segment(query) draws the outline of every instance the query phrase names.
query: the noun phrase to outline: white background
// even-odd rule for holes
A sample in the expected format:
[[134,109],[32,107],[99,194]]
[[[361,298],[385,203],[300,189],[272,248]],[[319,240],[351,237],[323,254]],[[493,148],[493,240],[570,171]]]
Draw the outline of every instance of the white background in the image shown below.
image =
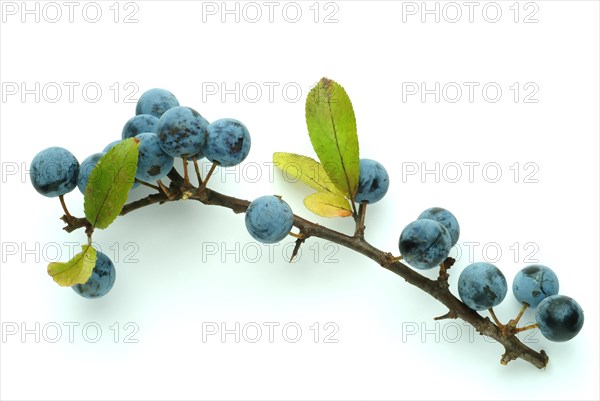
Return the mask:
[[[478,3],[470,23],[467,5],[438,3],[440,23],[431,14],[421,23],[422,3],[347,1],[316,5],[320,12],[316,24],[313,2],[298,2],[302,15],[297,23],[287,22],[278,3],[270,23],[267,6],[259,1],[263,19],[252,24],[256,9],[239,2],[240,22],[231,14],[221,23],[222,3],[142,1],[120,5],[116,24],[113,2],[98,2],[102,14],[95,24],[82,17],[85,1],[76,6],[71,24],[66,5],[56,2],[63,18],[52,24],[56,10],[38,2],[39,14],[21,16],[20,1],[2,10],[1,49],[2,266],[0,295],[2,325],[0,395],[3,399],[248,399],[258,398],[499,399],[598,399],[598,215],[599,5],[592,1],[559,1]],[[306,241],[300,261],[289,265],[282,254],[287,240],[278,247],[257,246],[245,230],[242,215],[190,202],[148,207],[120,219],[106,231],[98,231],[93,239],[116,263],[119,277],[110,295],[92,302],[54,284],[45,271],[49,261],[69,259],[69,242],[84,243],[83,231],[68,234],[61,230],[59,202],[36,194],[25,171],[36,152],[50,146],[66,146],[81,160],[118,138],[124,122],[134,114],[135,106],[124,97],[134,91],[134,100],[147,88],[164,87],[210,120],[229,116],[245,122],[252,134],[252,151],[240,169],[217,173],[209,185],[218,191],[249,199],[265,194],[281,194],[298,214],[351,234],[352,222],[316,218],[301,204],[310,189],[289,183],[267,165],[274,150],[313,155],[304,120],[304,99],[310,87],[323,75],[342,83],[351,97],[356,111],[362,157],[375,158],[387,167],[392,184],[385,199],[368,209],[366,238],[379,248],[397,254],[397,238],[403,227],[429,206],[448,207],[460,220],[462,253],[449,279],[454,292],[459,271],[471,261],[493,260],[509,280],[532,259],[552,267],[560,278],[561,293],[577,298],[586,313],[582,332],[569,343],[550,343],[536,331],[521,338],[535,349],[546,349],[551,363],[541,371],[522,361],[500,366],[501,347],[482,339],[459,321],[434,322],[431,318],[446,312],[439,303],[364,257],[316,239]],[[428,88],[461,85],[463,96],[453,104],[454,92],[440,93],[439,103],[430,95],[403,96],[403,89],[424,82]],[[212,324],[233,328],[240,323],[240,342],[232,335],[203,337],[203,329]],[[511,292],[496,312],[505,321],[519,311]],[[297,343],[286,342],[281,329],[287,322],[297,324],[303,331]],[[76,190],[65,198],[74,214],[82,216],[82,195]],[[483,97],[481,88],[491,82],[503,90],[497,103]],[[224,97],[206,90],[222,84],[235,92]],[[251,344],[255,325],[263,327],[261,340]],[[478,83],[471,103],[465,82]],[[438,161],[440,174],[420,175],[423,168],[434,169]],[[278,323],[270,343],[266,323]],[[478,242],[471,258],[464,243]],[[102,331],[96,344],[89,341],[98,326]],[[496,169],[481,169],[489,163],[503,174],[495,184]],[[471,180],[466,163],[478,163]],[[520,89],[516,103],[511,86],[517,81]],[[460,180],[452,184],[457,165],[462,167]],[[65,82],[76,82],[72,100]],[[34,91],[22,99],[21,84]],[[502,13],[497,23],[489,22],[497,9]],[[335,343],[325,342],[336,326]],[[265,82],[275,83],[272,99]],[[535,314],[529,310],[523,320],[532,322]],[[453,24],[456,6],[463,17]],[[138,23],[123,23],[129,13]],[[323,23],[330,12],[337,22]],[[68,324],[76,325],[70,342]],[[202,12],[218,7],[216,16]],[[315,344],[314,325],[321,327]],[[285,17],[294,18],[293,4]],[[406,175],[416,165],[420,173]],[[102,88],[97,100],[93,87]],[[53,90],[62,87],[60,100]],[[92,87],[85,98],[82,87]]]

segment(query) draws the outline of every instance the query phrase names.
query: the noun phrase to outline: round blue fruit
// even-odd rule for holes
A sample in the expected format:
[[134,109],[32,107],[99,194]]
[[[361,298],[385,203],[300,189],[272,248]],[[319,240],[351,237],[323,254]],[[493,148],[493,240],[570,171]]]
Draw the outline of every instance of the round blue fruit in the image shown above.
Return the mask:
[[399,250],[404,260],[412,266],[418,269],[429,269],[440,265],[447,257],[451,248],[451,239],[449,234],[445,227],[436,221],[423,219],[425,220],[416,220],[405,227],[400,236],[399,243]]
[[76,187],[79,170],[79,164],[75,156],[65,149],[60,147],[50,147],[38,153],[32,161],[30,170],[31,174],[31,181],[36,191],[45,196],[50,197],[56,197],[70,192]]
[[253,200],[246,211],[245,222],[248,231],[253,238],[259,242],[268,244],[279,242],[287,236],[293,225],[293,212],[287,203],[277,196],[263,196]]
[[149,132],[147,133],[141,133],[135,137],[140,140],[136,178],[142,181],[150,182],[158,180],[167,175],[172,168],[174,163],[174,158],[165,153],[161,147],[159,137],[154,133]]
[[428,219],[436,221],[445,226],[449,233],[450,234],[452,246],[456,244],[459,238],[460,232],[460,228],[457,220],[453,214],[447,210],[442,208],[437,207],[433,207],[426,210],[419,215],[417,219]]
[[375,203],[382,199],[388,191],[389,185],[389,177],[387,172],[383,166],[376,161],[369,159],[361,159],[359,165],[359,184],[357,193],[355,199],[356,202],[361,203]]
[[84,194],[86,189],[90,174],[102,156],[103,156],[107,153],[102,152],[93,154],[88,157],[81,163],[78,176],[77,183],[78,188],[81,193]]
[[137,136],[139,134],[147,132],[157,132],[157,127],[159,119],[155,116],[150,114],[140,114],[133,117],[129,120],[125,124],[122,131],[122,139],[125,139]]
[[458,282],[458,289],[461,300],[470,308],[477,311],[488,309],[499,305],[505,297],[507,292],[507,282],[502,272],[495,266],[491,264],[483,262],[476,262],[468,266],[461,272]]
[[558,278],[554,272],[549,268],[543,265],[531,265],[524,268],[518,272],[514,279],[512,288],[514,296],[519,302],[526,303],[531,307],[537,307],[540,302],[549,296],[558,294],[559,288],[559,283]]
[[229,118],[216,120],[207,126],[207,138],[203,148],[203,153],[206,158],[212,162],[215,162],[224,167],[229,167],[234,166],[240,163],[246,158],[250,151],[251,141],[249,132],[245,125],[237,120]]
[[108,256],[101,252],[97,251],[96,254],[96,262],[91,276],[86,283],[72,286],[73,290],[84,298],[92,299],[101,297],[107,294],[112,288],[115,282],[116,276],[116,271],[113,263]]
[[191,157],[200,153],[205,142],[208,123],[198,112],[191,108],[187,107],[173,107],[164,113],[159,120],[157,128],[157,134],[160,140],[161,146],[166,153],[173,157]]
[[168,110],[179,105],[179,103],[175,96],[170,92],[164,89],[156,88],[147,91],[142,94],[139,99],[136,106],[136,115],[146,114],[150,114],[158,118],[159,118]]
[[583,326],[584,320],[584,315],[581,306],[573,299],[567,296],[561,295],[554,295],[546,298],[538,304],[536,315],[536,322],[543,336],[552,341],[559,342],[568,341],[577,335]]

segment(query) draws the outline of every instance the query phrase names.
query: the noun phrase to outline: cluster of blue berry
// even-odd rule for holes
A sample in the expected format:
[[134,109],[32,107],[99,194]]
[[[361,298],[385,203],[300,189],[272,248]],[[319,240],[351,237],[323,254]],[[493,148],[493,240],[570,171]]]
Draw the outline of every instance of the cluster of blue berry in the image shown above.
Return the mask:
[[[102,157],[111,149],[123,140],[134,137],[140,141],[134,187],[142,183],[155,182],[165,177],[173,167],[175,157],[187,160],[206,158],[214,164],[226,167],[239,164],[248,156],[251,143],[249,131],[241,122],[230,118],[220,119],[210,123],[192,108],[180,106],[176,97],[167,90],[156,88],[146,91],[139,99],[136,106],[136,115],[126,122],[122,131],[122,138],[109,144],[99,153],[95,153],[84,159],[80,166],[76,157],[66,149],[59,147],[52,147],[41,151],[34,158],[31,165],[31,180],[34,187],[39,193],[48,197],[61,197],[71,191],[77,186],[84,195],[92,172]],[[73,285],[74,291],[87,298],[98,298],[109,292],[114,284],[116,274],[113,262],[104,254],[98,251],[95,268],[89,280],[84,284]]]
[[[552,341],[567,341],[574,337],[582,329],[584,318],[581,306],[572,298],[558,294],[559,285],[557,275],[549,268],[542,265],[530,265],[518,272],[513,281],[513,294],[524,306],[518,317],[509,323],[516,332],[537,327],[546,338]],[[423,212],[418,219],[407,226],[400,235],[399,247],[403,259],[412,266],[419,269],[429,269],[438,266],[447,258],[451,248],[457,243],[460,232],[458,221],[453,214],[443,208],[430,208]],[[506,278],[498,268],[490,263],[478,262],[469,265],[461,272],[458,282],[458,290],[461,300],[470,308],[477,311],[490,310],[497,324],[503,329],[506,325],[500,323],[491,309],[503,301],[508,291]],[[526,307],[536,308],[536,324],[519,329],[515,327]]]

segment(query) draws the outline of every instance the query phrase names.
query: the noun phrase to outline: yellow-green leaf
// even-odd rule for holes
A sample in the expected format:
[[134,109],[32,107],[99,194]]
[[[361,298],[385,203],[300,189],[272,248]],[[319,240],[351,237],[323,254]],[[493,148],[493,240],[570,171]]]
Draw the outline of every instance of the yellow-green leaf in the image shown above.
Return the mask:
[[323,77],[319,82],[309,93],[306,100],[306,120],[310,138],[313,147],[322,165],[335,186],[347,197],[353,200],[358,188],[359,172],[359,148],[355,116],[350,99],[343,87],[333,81]]
[[273,163],[287,175],[298,179],[317,191],[334,193],[339,195],[343,195],[333,183],[320,163],[309,157],[291,153],[279,152],[273,153]]
[[98,162],[92,171],[89,178],[84,196],[84,212],[87,219],[93,226],[102,229],[108,227],[120,213],[127,199],[129,191],[134,183],[137,167],[139,143],[138,138],[130,138],[122,141],[107,152]]
[[304,200],[304,204],[309,210],[318,215],[324,217],[347,217],[352,215],[352,210],[349,201],[341,195],[325,192],[319,192],[308,196]]
[[91,276],[96,262],[96,251],[91,245],[82,245],[82,252],[75,255],[72,259],[67,262],[53,262],[48,265],[48,274],[53,277],[55,282],[62,286],[72,286],[76,284],[85,284]]

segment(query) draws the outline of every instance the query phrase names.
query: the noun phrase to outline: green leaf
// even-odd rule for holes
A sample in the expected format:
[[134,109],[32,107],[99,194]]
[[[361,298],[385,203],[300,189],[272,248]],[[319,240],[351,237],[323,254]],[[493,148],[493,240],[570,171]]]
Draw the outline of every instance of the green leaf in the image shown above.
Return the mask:
[[137,168],[139,142],[138,138],[130,138],[120,142],[102,157],[92,171],[90,175],[84,196],[84,212],[87,219],[94,227],[105,229],[112,223],[122,210],[134,181]]
[[309,157],[291,153],[279,152],[273,153],[273,163],[288,175],[298,179],[317,191],[334,193],[339,195],[343,195],[333,183],[320,163]]
[[55,282],[62,286],[72,286],[76,284],[84,284],[91,277],[96,261],[96,250],[90,245],[82,245],[82,252],[75,255],[72,259],[67,262],[53,262],[49,264],[47,270],[49,275],[52,276]]
[[324,217],[347,217],[352,215],[352,210],[349,201],[341,195],[325,192],[319,192],[308,196],[304,200],[304,204],[309,210],[318,215]]
[[359,149],[355,116],[351,102],[343,87],[333,81],[323,77],[316,86],[309,92],[306,102],[306,120],[310,138],[313,147],[322,165],[335,186],[347,197],[353,200],[358,189],[359,171]]

